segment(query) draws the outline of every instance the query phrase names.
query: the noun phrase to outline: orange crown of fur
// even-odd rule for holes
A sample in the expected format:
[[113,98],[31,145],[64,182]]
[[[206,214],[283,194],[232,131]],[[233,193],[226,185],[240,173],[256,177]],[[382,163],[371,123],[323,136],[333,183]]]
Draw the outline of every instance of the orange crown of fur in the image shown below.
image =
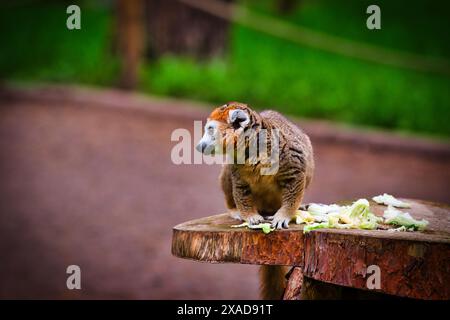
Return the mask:
[[247,105],[242,103],[236,102],[230,102],[218,108],[217,108],[210,114],[209,118],[210,120],[214,120],[222,122],[227,122],[228,120],[229,112],[230,110],[239,109],[248,109]]

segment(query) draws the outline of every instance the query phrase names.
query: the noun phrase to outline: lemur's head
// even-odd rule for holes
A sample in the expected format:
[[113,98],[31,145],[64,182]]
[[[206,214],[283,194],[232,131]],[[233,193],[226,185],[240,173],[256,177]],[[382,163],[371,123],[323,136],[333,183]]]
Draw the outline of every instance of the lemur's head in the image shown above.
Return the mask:
[[246,129],[252,126],[256,121],[256,113],[253,111],[245,104],[237,102],[230,102],[215,109],[208,118],[205,127],[205,132],[202,138],[199,142],[196,147],[198,151],[208,155],[214,154],[215,152],[226,153],[226,145],[231,142],[235,143],[239,135]]

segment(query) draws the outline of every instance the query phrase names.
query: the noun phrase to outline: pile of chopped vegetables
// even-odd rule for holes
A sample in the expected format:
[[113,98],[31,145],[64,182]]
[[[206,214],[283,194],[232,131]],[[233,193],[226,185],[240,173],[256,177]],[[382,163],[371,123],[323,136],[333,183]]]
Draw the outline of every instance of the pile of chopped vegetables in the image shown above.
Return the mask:
[[383,219],[374,215],[370,210],[369,202],[365,199],[359,199],[350,206],[326,205],[314,204],[308,205],[308,211],[297,210],[296,224],[305,223],[304,230],[305,233],[316,229],[326,228],[349,229],[376,229],[379,223],[384,221]]
[[[373,214],[370,210],[370,205],[368,199],[360,199],[348,206],[342,206],[335,204],[329,205],[312,203],[307,206],[305,210],[297,210],[295,218],[296,224],[305,224],[303,229],[305,233],[318,229],[326,228],[343,229],[357,229],[374,230],[380,227],[380,224],[388,224],[398,227],[387,231],[413,231],[417,230],[422,231],[427,227],[429,221],[423,220],[415,220],[408,212],[404,212],[396,208],[411,208],[410,204],[400,200],[388,194],[384,194],[372,198],[372,200],[379,204],[386,205],[386,209],[382,218]],[[274,230],[269,223],[262,223],[258,225],[250,226],[246,223],[231,227],[248,227],[254,229],[260,229],[267,234]]]

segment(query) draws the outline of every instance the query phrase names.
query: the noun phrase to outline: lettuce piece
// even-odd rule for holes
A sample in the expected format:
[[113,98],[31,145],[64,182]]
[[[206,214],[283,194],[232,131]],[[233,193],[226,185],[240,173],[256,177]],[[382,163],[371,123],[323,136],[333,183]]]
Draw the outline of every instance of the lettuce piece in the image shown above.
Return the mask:
[[275,231],[275,228],[271,228],[271,224],[267,223],[263,223],[262,225],[261,223],[261,228],[263,232],[263,233],[267,234],[273,231],[274,229]]
[[301,223],[310,224],[316,221],[315,220],[314,216],[307,211],[299,210],[296,211],[295,220],[296,224],[303,224]]
[[391,229],[386,230],[389,232],[404,232],[410,230],[408,229],[404,226],[402,226],[397,228]]
[[248,227],[248,222],[244,222],[244,223],[236,225],[231,225],[232,228],[235,228]]
[[424,219],[420,220],[416,220],[407,212],[403,212],[397,209],[390,205],[384,212],[385,223],[393,225],[402,226],[408,229],[418,230],[420,231],[424,230],[427,226],[429,222]]
[[339,224],[340,217],[339,219],[339,214],[333,213],[328,215],[328,224],[330,228],[334,228],[337,227],[340,223]]
[[349,226],[353,228],[362,229],[368,229],[370,230],[378,228],[378,223],[382,221],[382,218],[375,216],[370,210],[370,205],[367,199],[359,199],[353,203],[350,207],[345,208],[340,212],[339,219]]
[[367,219],[360,222],[358,226],[361,229],[372,230],[377,229],[378,225],[377,219],[374,219],[375,216],[372,217],[372,216]]
[[329,228],[345,229],[349,229],[353,227],[352,226],[351,224],[344,223],[340,223],[341,220],[340,215],[339,213],[330,213],[329,215],[328,222]]
[[313,230],[325,228],[329,228],[329,226],[328,222],[325,222],[321,223],[315,223],[307,225],[304,226],[303,231],[305,233],[307,233]]
[[311,213],[310,213],[312,216],[315,222],[324,222],[328,221],[329,216],[328,215],[328,214]]
[[390,205],[395,207],[404,208],[410,208],[410,204],[406,202],[400,200],[391,195],[385,193],[382,195],[376,196],[372,198],[373,200],[379,204],[383,204],[388,206]]
[[370,206],[369,202],[365,199],[360,199],[353,203],[349,209],[349,217],[355,219],[355,218],[360,219],[368,218],[367,217],[369,212],[369,206]]
[[262,223],[255,225],[249,225],[248,222],[244,222],[244,223],[237,225],[231,225],[232,228],[249,227],[247,228],[254,229],[260,229],[266,234],[267,234],[275,230],[275,228],[272,228],[270,223]]
[[334,204],[330,205],[320,204],[313,203],[308,206],[308,212],[312,214],[313,215],[325,215],[332,212],[338,212],[340,211],[342,207],[338,205]]
[[261,224],[253,225],[249,225],[247,226],[251,229],[262,229],[262,230],[266,235],[276,229],[274,228],[272,228],[270,223],[259,223]]
[[319,204],[313,203],[308,206],[308,213],[312,215],[314,219],[315,222],[327,222],[328,220],[329,214],[333,213],[337,213],[342,210],[343,207],[335,204],[329,205]]

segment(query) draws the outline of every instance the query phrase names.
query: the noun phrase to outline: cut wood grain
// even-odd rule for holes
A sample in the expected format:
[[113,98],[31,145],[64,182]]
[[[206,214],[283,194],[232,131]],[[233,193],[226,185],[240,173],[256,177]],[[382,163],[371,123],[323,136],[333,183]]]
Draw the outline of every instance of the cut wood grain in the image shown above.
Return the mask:
[[[233,219],[227,214],[218,215],[190,221],[176,226],[173,231],[172,253],[178,257],[214,263],[221,263],[226,262],[252,264],[277,265],[294,265],[302,264],[303,252],[303,234],[300,226],[294,226],[290,232],[273,232],[269,234],[265,234],[261,231],[252,230],[245,228],[232,228],[231,225],[236,225],[240,223]],[[298,232],[291,232],[295,229]]]
[[[293,224],[286,230],[278,230],[266,235],[259,230],[230,227],[240,223],[225,214],[189,221],[176,226],[173,231],[172,253],[178,257],[214,263],[236,263],[298,266],[303,275],[316,280],[359,289],[366,289],[367,269],[370,265],[378,265],[381,270],[381,288],[378,292],[404,297],[434,299],[450,299],[450,206],[418,200],[402,199],[413,205],[407,210],[416,219],[425,219],[429,221],[428,228],[423,232],[390,232],[386,230],[355,230],[323,229],[304,234],[302,226]],[[371,211],[381,217],[387,206],[379,205],[371,201]],[[294,296],[295,288],[291,288]]]

